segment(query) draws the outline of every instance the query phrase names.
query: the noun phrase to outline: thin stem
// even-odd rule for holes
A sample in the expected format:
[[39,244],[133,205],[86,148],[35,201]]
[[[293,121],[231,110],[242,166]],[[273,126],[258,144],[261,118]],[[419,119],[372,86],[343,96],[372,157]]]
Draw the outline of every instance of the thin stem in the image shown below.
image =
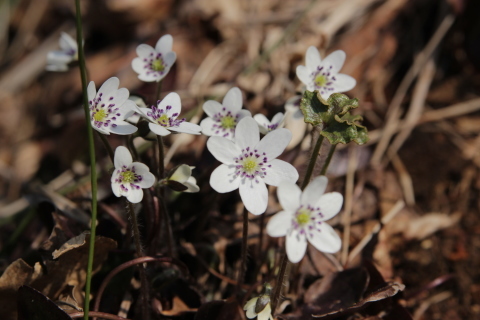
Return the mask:
[[336,148],[336,144],[332,145],[331,145],[327,158],[321,170],[320,175],[325,175],[325,174],[327,170],[331,160]]
[[237,292],[239,291],[244,281],[246,269],[247,260],[248,246],[248,210],[244,207],[243,214],[243,231],[242,238],[241,259],[241,264],[239,272],[238,281]]
[[157,105],[157,103],[160,98],[161,93],[162,85],[163,80],[159,81],[158,81],[156,89],[154,104]]
[[90,115],[87,91],[87,76],[85,58],[83,48],[83,37],[80,6],[80,0],[75,0],[76,12],[76,19],[77,39],[78,53],[82,86],[82,92],[84,109],[87,127],[87,133],[89,144],[89,154],[91,170],[92,206],[91,211],[91,226],[87,267],[87,271],[85,289],[84,314],[84,319],[88,320],[89,316],[90,295],[91,289],[91,283],[93,263],[95,244],[96,225],[97,217],[97,185],[96,162],[94,143],[93,131],[90,120]]
[[307,168],[307,172],[306,170],[305,175],[302,184],[301,188],[303,191],[308,184],[309,183],[313,173],[316,162],[317,159],[324,139],[323,135],[319,135],[318,139],[312,152],[311,158]]
[[[127,200],[128,212],[130,219],[132,223],[132,228],[136,250],[137,257],[139,258],[144,257],[144,253],[142,248],[139,229],[137,220],[133,205],[130,201]],[[148,307],[149,303],[148,284],[147,278],[144,266],[142,264],[139,269],[140,276],[141,282],[141,293],[143,301],[142,306],[143,306],[142,311],[143,319],[149,319],[149,312]]]
[[272,314],[275,314],[276,307],[280,296],[284,281],[288,268],[287,269],[289,262],[286,253],[287,252],[283,252],[281,260],[281,263],[279,271],[276,279],[274,292],[272,296],[271,302]]
[[159,156],[158,167],[158,175],[159,180],[163,179],[164,177],[165,170],[164,161],[165,154],[164,149],[164,145],[162,136],[157,135],[158,152]]
[[107,151],[112,162],[113,164],[114,162],[114,152],[107,138],[102,133],[98,132],[97,133],[97,134],[100,138],[104,146]]
[[129,135],[127,138],[127,145],[130,151],[133,156],[133,160],[135,161],[139,160],[139,156],[137,151],[134,145],[133,139],[134,141],[134,137],[133,135]]
[[265,221],[265,214],[261,214],[263,215],[260,215],[259,232],[259,237],[258,250],[257,259],[259,259],[259,262],[262,258],[263,240],[264,235]]

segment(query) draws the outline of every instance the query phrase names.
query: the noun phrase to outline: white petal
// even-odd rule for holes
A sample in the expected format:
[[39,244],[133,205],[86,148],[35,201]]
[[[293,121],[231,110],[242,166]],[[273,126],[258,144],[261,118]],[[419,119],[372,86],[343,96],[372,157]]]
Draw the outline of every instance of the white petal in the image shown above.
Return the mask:
[[[121,197],[120,184],[115,182],[112,182],[112,191],[116,197]],[[113,177],[112,178],[113,180]]]
[[283,124],[285,116],[282,112],[278,112],[280,113],[275,114],[273,118],[272,119],[271,123],[274,124],[278,124],[280,127]]
[[260,132],[263,134],[269,133],[268,132],[268,126],[270,123],[270,122],[265,115],[261,114],[255,114],[253,118],[257,123],[259,127]]
[[156,51],[163,54],[167,52],[172,51],[173,43],[173,37],[169,34],[165,34],[167,35],[163,35],[157,42],[155,48]]
[[127,167],[131,165],[132,163],[132,157],[129,151],[126,147],[122,146],[120,146],[116,148],[114,156],[114,167],[118,169],[123,167],[123,166]]
[[315,203],[315,207],[320,207],[321,212],[323,216],[323,220],[328,220],[337,214],[338,214],[343,204],[343,197],[340,193],[336,192],[330,192],[332,193],[327,193],[321,196],[319,200]]
[[68,71],[69,68],[68,67],[66,64],[59,64],[51,63],[47,65],[46,64],[45,70],[55,72],[63,72]]
[[177,113],[177,117],[180,114],[181,110],[181,101],[180,97],[177,93],[173,92],[170,92],[158,105],[158,107],[161,108],[166,109],[167,106],[171,106],[171,108],[168,112],[167,110],[167,114],[170,118],[173,114]]
[[224,98],[222,103],[225,108],[235,114],[242,108],[243,101],[242,94],[239,88],[237,87],[232,87],[227,93]]
[[76,51],[78,50],[78,47],[76,41],[68,34],[64,32],[62,32],[59,40],[59,44],[62,50],[67,51],[72,50],[72,49]]
[[212,136],[216,135],[216,128],[214,128],[214,124],[215,125],[218,123],[216,121],[209,117],[207,117],[200,122],[200,126],[203,134],[208,136]]
[[191,178],[192,171],[191,167],[185,164],[183,164],[177,167],[177,168],[170,177],[169,179],[172,180],[182,183],[186,182],[187,181],[190,176]]
[[126,102],[129,96],[129,90],[125,88],[121,88],[117,90],[112,92],[111,95],[113,98],[111,101],[108,96],[108,100],[101,99],[107,104],[115,104],[116,106],[120,106]]
[[246,117],[251,117],[251,113],[250,111],[245,109],[242,109],[238,111],[237,115],[238,119],[237,118],[238,122],[242,119]]
[[47,55],[47,63],[50,64],[57,64],[55,65],[63,64],[67,64],[73,61],[73,57],[70,55],[62,51],[49,51]]
[[200,126],[189,122],[183,122],[177,127],[170,127],[169,129],[172,131],[181,132],[191,134],[198,135],[201,133],[202,129]]
[[189,189],[182,191],[185,192],[194,193],[199,192],[200,188],[199,187],[196,183],[196,179],[192,176],[188,178],[188,180],[183,184]]
[[246,117],[241,120],[238,123],[235,130],[235,142],[239,149],[254,148],[258,143],[260,138],[259,135],[259,130],[258,126],[256,122],[252,117]]
[[155,54],[155,50],[149,45],[145,44],[139,44],[141,45],[137,46],[136,51],[137,55],[141,58],[146,58],[150,56],[150,54]]
[[128,135],[136,132],[138,129],[137,127],[128,123],[124,121],[117,121],[115,127],[112,126],[109,128],[110,132],[120,135]]
[[312,232],[308,232],[307,235],[308,241],[318,250],[324,252],[330,253],[334,253],[339,251],[341,247],[341,240],[339,236],[331,226],[325,223],[316,226],[320,231],[314,229]]
[[153,82],[158,80],[158,77],[154,76],[153,72],[147,75],[146,73],[143,73],[138,75],[138,79],[145,82]]
[[301,66],[297,66],[296,70],[296,74],[300,81],[306,85],[310,85],[312,83],[312,79],[310,75],[311,73],[311,72],[307,67],[303,66],[299,65]]
[[295,263],[299,262],[304,256],[306,251],[307,245],[307,240],[305,234],[301,234],[296,230],[292,230],[286,237],[286,250],[287,256],[290,262]]
[[281,128],[271,132],[267,135],[257,144],[255,148],[261,153],[266,153],[268,160],[276,158],[281,155],[289,143],[292,137],[292,133],[287,129]]
[[137,105],[131,100],[127,99],[120,107],[119,110],[121,114],[123,119],[125,119],[132,116],[134,113],[139,111],[139,109]]
[[288,99],[285,104],[285,110],[288,111],[295,112],[299,110],[300,104],[300,103],[302,96],[298,95],[297,95]]
[[[345,61],[346,57],[346,55],[344,51],[340,50],[336,50],[327,56],[324,60],[322,65],[328,70],[332,73],[338,73],[342,67]],[[328,69],[331,65],[333,69]]]
[[133,162],[130,167],[131,169],[135,171],[135,173],[139,175],[143,175],[149,173],[150,171],[149,167],[146,165],[140,162]]
[[285,181],[280,183],[277,189],[277,196],[282,207],[287,211],[296,212],[300,205],[300,198],[302,193],[300,188],[296,184],[289,182]]
[[257,297],[250,299],[245,305],[242,310],[255,309],[255,306],[258,299],[258,297]]
[[87,90],[88,100],[90,101],[94,99],[96,95],[96,90],[95,83],[92,81],[91,80],[87,88]]
[[164,77],[169,71],[171,66],[175,63],[176,59],[176,53],[174,52],[169,52],[164,55],[165,68],[166,67],[164,71]]
[[285,236],[288,230],[292,225],[292,221],[293,213],[290,211],[280,211],[269,220],[266,227],[267,234],[272,237],[278,237]]
[[336,80],[336,81],[333,86],[334,86],[335,92],[345,92],[350,90],[354,88],[356,84],[356,80],[352,77],[348,75],[344,74],[337,74],[336,76],[335,74]]
[[258,182],[254,180],[250,179],[243,179],[240,184],[239,189],[240,195],[246,209],[253,214],[258,215],[263,213],[266,211],[268,202],[268,191],[266,186],[262,179],[258,179]]
[[218,113],[222,111],[222,105],[218,102],[213,100],[209,100],[204,103],[202,109],[203,107],[204,112],[210,117],[213,117]]
[[120,83],[118,78],[116,77],[112,77],[103,83],[103,84],[100,88],[97,95],[103,94],[102,99],[103,102],[107,101],[103,99],[108,99],[107,96],[109,97],[114,95],[117,91]]
[[141,59],[143,58],[136,57],[138,58],[133,59],[131,64],[132,68],[135,72],[139,74],[147,72],[146,71],[145,66],[145,62]]
[[298,180],[299,174],[295,167],[289,163],[278,159],[275,159],[269,162],[268,161],[268,166],[265,171],[266,174],[264,178],[265,183],[270,185],[277,186],[284,181],[291,182],[289,183],[294,183]]
[[240,182],[240,178],[235,175],[235,170],[236,170],[234,166],[229,166],[222,164],[213,171],[210,178],[210,184],[213,189],[219,193],[223,193],[230,192],[239,188]]
[[257,319],[260,320],[269,320],[269,319],[271,316],[271,307],[269,302],[262,311],[258,314]]
[[93,122],[91,122],[92,128],[97,131],[101,133],[106,135],[110,135],[110,131],[109,130],[110,128],[107,129],[103,126],[100,127],[100,128],[94,125]]
[[306,65],[306,66],[310,71],[311,72],[316,70],[318,66],[322,63],[321,58],[319,52],[317,48],[313,46],[310,46],[307,50],[305,59]]
[[211,154],[219,161],[225,164],[233,165],[235,162],[234,158],[239,157],[241,151],[237,145],[231,141],[225,138],[221,137],[214,136],[209,138],[207,142],[207,147]]
[[131,187],[129,187],[129,190],[126,196],[127,200],[132,203],[140,203],[143,198],[143,191],[142,189],[138,189]]
[[161,136],[165,136],[170,134],[170,131],[168,130],[164,127],[157,124],[151,123],[149,123],[149,127],[151,131],[157,135]]
[[156,178],[155,177],[152,173],[148,172],[149,173],[142,174],[142,178],[143,178],[141,182],[140,182],[136,184],[142,188],[148,188],[152,187],[155,182]]
[[320,198],[324,193],[328,182],[328,178],[324,176],[319,176],[314,179],[314,180],[309,182],[309,183],[305,189],[301,197],[301,204],[309,205],[313,206]]

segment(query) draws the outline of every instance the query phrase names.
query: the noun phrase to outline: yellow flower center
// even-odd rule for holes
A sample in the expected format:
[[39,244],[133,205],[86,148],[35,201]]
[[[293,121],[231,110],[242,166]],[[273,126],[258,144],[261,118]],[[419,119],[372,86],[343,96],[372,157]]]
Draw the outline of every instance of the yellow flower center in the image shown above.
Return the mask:
[[234,117],[230,116],[226,116],[221,119],[221,126],[225,129],[232,129],[235,127],[236,123],[236,121]]
[[126,171],[121,173],[120,176],[123,183],[132,183],[135,179],[135,175],[132,171],[128,170]]
[[257,167],[257,161],[253,159],[249,158],[248,158],[244,160],[243,165],[244,171],[250,174],[255,172]]
[[152,69],[159,72],[164,71],[165,67],[162,61],[160,60],[153,60],[151,64]]
[[300,209],[297,214],[296,216],[296,220],[299,225],[302,226],[306,224],[310,221],[310,214],[311,214],[310,210],[304,209]]
[[321,87],[325,86],[326,82],[327,84],[327,79],[326,77],[322,75],[318,75],[315,79],[315,84],[317,87]]
[[162,115],[155,120],[157,121],[159,125],[166,127],[169,127],[169,118],[167,114],[164,114]]
[[93,117],[95,121],[103,121],[107,116],[107,112],[103,109],[99,109],[101,110],[97,111]]

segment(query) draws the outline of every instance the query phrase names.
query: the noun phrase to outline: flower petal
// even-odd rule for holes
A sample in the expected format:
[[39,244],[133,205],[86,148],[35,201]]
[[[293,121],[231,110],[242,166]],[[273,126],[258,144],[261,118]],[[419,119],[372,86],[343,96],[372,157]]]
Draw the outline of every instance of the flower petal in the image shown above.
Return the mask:
[[164,127],[157,124],[151,123],[149,123],[149,127],[151,131],[157,135],[162,136],[166,136],[170,134],[170,131],[165,128]]
[[[342,67],[345,61],[346,57],[346,53],[342,50],[336,50],[328,55],[324,60],[323,62],[323,66],[332,73],[338,73]],[[333,68],[329,69],[327,69],[331,66]]]
[[280,113],[275,114],[273,118],[272,119],[271,124],[278,124],[280,126],[282,125],[284,120],[285,116],[282,112],[278,112]]
[[119,169],[123,167],[123,166],[127,167],[131,165],[132,163],[132,157],[129,150],[126,147],[120,146],[116,148],[114,156],[114,164],[115,168]]
[[262,311],[257,315],[257,319],[260,320],[269,320],[269,319],[271,316],[271,307],[269,302]]
[[163,35],[157,42],[155,48],[156,51],[163,54],[168,52],[171,51],[172,51],[173,43],[173,37],[169,34],[165,34],[167,35]]
[[135,187],[130,187],[128,192],[127,193],[126,197],[129,202],[134,203],[140,203],[143,198],[143,191],[140,187],[140,189],[133,188]]
[[319,199],[324,193],[328,182],[328,178],[324,176],[319,176],[314,179],[314,180],[309,182],[309,183],[301,196],[300,204],[310,205],[313,206]]
[[98,97],[101,93],[102,95],[102,101],[107,102],[109,97],[114,96],[118,89],[120,81],[117,77],[111,77],[103,83],[98,92],[97,95]]
[[270,123],[270,122],[266,116],[262,114],[255,114],[253,118],[257,123],[259,127],[260,132],[263,134],[269,133],[268,132],[268,126]]
[[218,124],[217,123],[216,121],[209,117],[207,117],[200,122],[200,126],[204,135],[210,136],[214,136],[216,134],[217,128],[214,126]]
[[131,64],[132,68],[135,72],[139,74],[144,73],[145,73],[146,69],[145,68],[145,63],[141,58],[137,57],[138,58],[133,59]]
[[330,253],[334,253],[339,251],[341,247],[341,240],[339,236],[331,226],[326,223],[321,224],[316,226],[318,230],[315,229],[311,232],[307,232],[307,238],[310,243],[318,250],[324,252]]
[[179,126],[175,127],[169,127],[170,130],[173,131],[191,134],[198,135],[201,133],[202,129],[199,125],[188,122],[182,122]]
[[242,94],[239,88],[237,87],[232,87],[227,93],[224,98],[222,102],[223,107],[235,114],[241,109],[242,109],[243,99]]
[[129,90],[125,88],[121,88],[111,93],[111,94],[112,99],[110,101],[110,97],[108,97],[108,100],[103,99],[101,100],[105,101],[105,104],[115,104],[116,107],[120,106],[126,102],[129,96]]
[[[265,175],[263,179],[267,184],[275,186],[279,186],[283,181],[288,181],[286,182],[294,183],[298,180],[299,176],[298,172],[294,166],[289,163],[278,159],[274,159],[267,164],[270,166],[266,166]],[[273,133],[272,131],[269,135]]]
[[230,192],[239,188],[240,183],[240,179],[235,173],[235,167],[222,164],[213,171],[210,178],[210,184],[212,188],[216,191],[220,193],[225,193]]
[[177,93],[173,92],[170,92],[159,104],[158,102],[158,107],[162,109],[166,109],[168,105],[169,107],[170,105],[171,109],[166,111],[167,115],[170,117],[174,114],[176,113],[178,117],[181,111],[181,101],[180,97]]
[[354,88],[356,84],[356,80],[352,77],[348,75],[344,74],[339,74],[335,75],[337,81],[333,84],[336,93],[337,92],[345,92],[350,90]]
[[239,149],[254,148],[258,144],[259,140],[259,130],[258,126],[256,122],[252,117],[246,117],[241,120],[238,123],[235,130],[235,142]]
[[128,123],[124,121],[118,121],[117,120],[115,128],[114,126],[111,126],[109,129],[112,133],[120,135],[128,135],[136,132],[138,129],[137,127]]
[[254,309],[252,310],[256,309],[254,308],[258,299],[258,297],[257,297],[250,299],[245,305],[242,310]]
[[171,65],[172,67],[175,62],[177,57],[175,52],[167,52],[164,56],[164,60],[165,66],[164,75],[162,76],[167,76],[165,75],[169,72]]
[[189,177],[191,177],[192,172],[192,168],[189,166],[185,164],[181,164],[183,165],[178,166],[171,176],[170,175],[169,180],[173,180],[178,182],[183,183],[187,181]]
[[150,45],[144,44],[139,44],[141,45],[137,46],[136,51],[137,55],[141,58],[147,58],[151,55],[149,54],[155,54],[155,50]]
[[277,196],[281,205],[283,209],[291,212],[296,212],[300,205],[300,198],[302,193],[300,188],[294,183],[284,181],[279,184],[277,190]]
[[285,236],[288,230],[292,225],[292,221],[293,213],[290,211],[280,211],[271,218],[268,222],[266,228],[267,234],[272,237],[278,237]]
[[296,74],[300,81],[307,86],[310,85],[313,81],[310,75],[311,73],[311,72],[307,67],[299,65],[296,69]]
[[182,191],[184,192],[195,193],[200,191],[200,189],[198,185],[196,183],[196,179],[192,176],[188,178],[188,180],[183,184],[189,189]]
[[343,204],[343,197],[340,193],[336,192],[330,192],[332,193],[327,193],[321,196],[319,200],[315,203],[314,207],[320,207],[321,212],[323,216],[323,220],[328,220],[330,219],[340,212],[340,210]]
[[87,93],[89,102],[93,100],[96,96],[96,87],[94,82],[92,81],[91,80],[87,88]]
[[204,103],[202,109],[203,107],[204,112],[210,117],[214,117],[217,113],[221,112],[223,107],[222,106],[220,103],[214,100],[209,100]]
[[[156,73],[151,73],[147,75],[146,73],[143,73],[138,75],[138,79],[145,82],[153,82],[159,80],[158,76],[156,76]],[[160,79],[163,78],[162,76]]]
[[262,139],[255,147],[260,153],[266,153],[267,159],[272,159],[276,158],[281,155],[289,143],[292,137],[292,133],[287,129],[281,128],[271,132]]
[[64,51],[69,51],[72,49],[76,51],[78,50],[76,41],[68,34],[64,32],[61,32],[61,35],[59,41],[60,48]]
[[287,256],[290,262],[295,263],[299,262],[304,256],[307,248],[307,240],[305,234],[300,234],[299,230],[292,230],[286,237],[286,250]]
[[307,50],[305,59],[306,65],[310,72],[312,72],[316,70],[318,66],[322,65],[322,61],[320,55],[320,54],[317,48],[313,46],[310,46]]
[[[121,197],[120,184],[115,182],[112,182],[112,191],[116,197]],[[112,178],[113,180],[113,175]]]
[[237,145],[233,142],[225,138],[221,137],[214,136],[209,138],[207,142],[207,147],[211,154],[219,161],[225,164],[231,165],[235,165],[235,160],[241,153],[241,151]]
[[155,182],[156,178],[155,177],[152,173],[148,172],[142,175],[142,181],[136,184],[142,188],[149,188],[153,186]]
[[262,179],[256,181],[252,179],[243,179],[240,184],[239,189],[240,195],[246,209],[253,214],[258,215],[263,213],[266,211],[268,202],[268,191],[266,186]]

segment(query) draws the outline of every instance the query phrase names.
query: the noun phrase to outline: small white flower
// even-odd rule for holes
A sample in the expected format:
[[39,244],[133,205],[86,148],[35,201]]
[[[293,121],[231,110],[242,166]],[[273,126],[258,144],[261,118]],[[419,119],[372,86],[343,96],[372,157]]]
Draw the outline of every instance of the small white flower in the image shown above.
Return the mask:
[[266,134],[272,131],[282,127],[284,123],[284,118],[285,118],[284,114],[280,112],[280,113],[275,114],[271,121],[270,121],[262,114],[257,114],[253,117],[258,124],[259,126],[260,131],[262,134]]
[[312,46],[307,49],[305,62],[307,66],[298,66],[296,70],[297,77],[306,85],[306,89],[310,91],[318,90],[322,97],[325,101],[332,93],[336,93],[348,91],[354,88],[356,84],[356,80],[350,76],[338,73],[343,66],[346,56],[345,52],[341,50],[334,51],[322,61],[318,49]]
[[176,53],[172,51],[173,41],[173,37],[168,34],[161,37],[156,44],[155,48],[151,47],[150,45],[144,44],[139,45],[136,50],[138,57],[132,61],[132,67],[135,72],[138,73],[138,78],[143,81],[148,82],[160,81],[166,76],[176,60]]
[[92,127],[101,133],[108,135],[111,133],[122,135],[127,135],[136,132],[138,128],[124,121],[133,114],[137,108],[134,102],[128,99],[129,95],[128,89],[124,88],[118,89],[119,85],[119,78],[113,77],[104,82],[97,93],[94,81],[90,81],[87,90],[90,109],[90,114]]
[[281,154],[291,139],[290,131],[282,128],[272,132],[260,140],[258,124],[250,117],[246,117],[240,121],[236,127],[234,141],[221,137],[213,136],[207,142],[207,147],[216,159],[223,163],[214,170],[210,178],[210,183],[213,189],[220,193],[224,193],[239,189],[241,198],[247,210],[256,215],[261,214],[266,211],[268,199],[268,192],[266,184],[277,186],[284,180],[294,183],[298,180],[298,172],[291,164],[275,158]]
[[154,184],[155,178],[153,174],[149,172],[149,168],[145,164],[138,162],[133,162],[132,157],[129,151],[126,147],[120,146],[115,149],[114,162],[115,169],[111,179],[113,193],[118,197],[124,196],[132,203],[137,203],[141,201],[143,197],[143,192],[142,188],[149,188]]
[[298,120],[299,119],[304,120],[304,117],[302,112],[300,108],[300,104],[302,96],[300,95],[295,95],[287,100],[284,107],[287,114],[291,114],[290,115],[294,120]]
[[311,181],[303,193],[297,185],[287,182],[282,183],[278,186],[277,193],[280,203],[284,209],[271,218],[267,225],[266,229],[268,234],[273,237],[277,237],[286,236],[286,252],[290,261],[294,263],[298,262],[304,257],[307,247],[307,240],[319,251],[331,253],[337,252],[341,246],[341,239],[330,225],[324,222],[330,219],[339,212],[343,203],[343,196],[337,192],[328,193],[324,194],[328,180],[325,176],[320,176]]
[[173,131],[199,135],[201,131],[201,126],[187,122],[185,118],[178,118],[181,110],[181,101],[180,97],[177,93],[173,92],[167,95],[163,100],[157,103],[157,107],[153,106],[151,108],[138,108],[142,116],[146,118],[150,122],[149,127],[152,132],[158,135],[163,136],[169,135]]
[[245,305],[243,309],[247,312],[246,313],[247,318],[252,319],[258,316],[258,320],[273,320],[273,317],[271,313],[271,307],[270,302],[267,303],[261,311],[256,310],[257,304],[257,302],[260,297],[257,297],[250,299]]
[[221,136],[230,139],[234,139],[235,130],[237,123],[242,119],[246,117],[251,117],[251,112],[242,108],[243,101],[242,94],[239,88],[235,87],[229,90],[225,96],[221,104],[218,102],[213,100],[209,100],[204,103],[203,108],[204,112],[209,116],[202,120],[200,124],[202,129],[202,133],[208,136]]
[[172,173],[166,180],[166,184],[169,185],[175,190],[175,186],[173,186],[171,182],[173,182],[181,184],[183,190],[176,190],[181,192],[194,193],[199,192],[200,189],[196,183],[196,179],[192,175],[192,170],[196,167],[185,165],[187,164],[182,164],[175,169],[174,169]]
[[46,70],[60,72],[68,70],[68,64],[78,59],[78,49],[76,41],[72,37],[66,33],[62,31],[59,41],[59,43],[61,50],[57,51],[52,51],[47,54],[47,61]]

